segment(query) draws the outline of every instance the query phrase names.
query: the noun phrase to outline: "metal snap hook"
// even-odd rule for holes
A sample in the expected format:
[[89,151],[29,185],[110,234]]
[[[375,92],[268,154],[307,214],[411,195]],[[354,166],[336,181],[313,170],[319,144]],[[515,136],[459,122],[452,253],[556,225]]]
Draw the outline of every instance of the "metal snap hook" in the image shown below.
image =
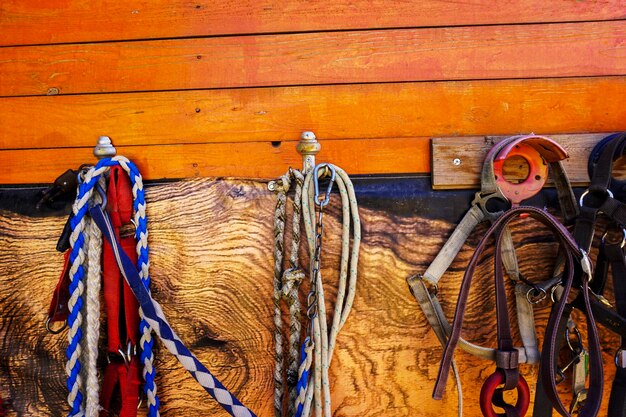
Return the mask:
[[[331,164],[326,163],[316,165],[313,172],[314,190],[314,196],[315,204],[320,207],[326,206],[329,203],[331,190],[336,177],[336,173],[335,169]],[[319,183],[320,176],[319,175],[319,169],[326,168],[323,176],[327,176],[330,171],[330,179],[324,196],[322,197],[320,196]]]

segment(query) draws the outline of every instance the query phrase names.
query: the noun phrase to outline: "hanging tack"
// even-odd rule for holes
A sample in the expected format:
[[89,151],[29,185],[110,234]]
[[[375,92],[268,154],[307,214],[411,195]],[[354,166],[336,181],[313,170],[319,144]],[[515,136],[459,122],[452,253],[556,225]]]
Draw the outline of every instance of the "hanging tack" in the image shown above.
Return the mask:
[[116,150],[112,143],[110,137],[106,136],[99,136],[97,144],[95,147],[93,153],[96,158],[101,159],[108,157],[112,157],[116,155]]
[[302,155],[303,161],[303,169],[302,173],[306,175],[309,171],[313,169],[315,165],[315,155],[320,152],[321,148],[321,144],[318,142],[314,133],[310,131],[306,131],[301,134],[301,139],[296,146],[296,150]]

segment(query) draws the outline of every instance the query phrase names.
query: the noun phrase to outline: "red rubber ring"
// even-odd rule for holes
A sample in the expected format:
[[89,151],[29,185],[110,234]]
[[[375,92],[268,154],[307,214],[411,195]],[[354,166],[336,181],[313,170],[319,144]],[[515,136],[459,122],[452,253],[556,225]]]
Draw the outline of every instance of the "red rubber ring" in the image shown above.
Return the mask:
[[[484,417],[501,417],[506,415],[504,414],[499,414],[494,411],[492,404],[492,400],[495,392],[499,385],[503,384],[505,379],[505,375],[503,371],[498,368],[483,384],[480,394],[480,407]],[[520,417],[524,417],[529,408],[530,400],[530,394],[529,387],[525,379],[520,374],[517,388],[517,401],[515,405]]]

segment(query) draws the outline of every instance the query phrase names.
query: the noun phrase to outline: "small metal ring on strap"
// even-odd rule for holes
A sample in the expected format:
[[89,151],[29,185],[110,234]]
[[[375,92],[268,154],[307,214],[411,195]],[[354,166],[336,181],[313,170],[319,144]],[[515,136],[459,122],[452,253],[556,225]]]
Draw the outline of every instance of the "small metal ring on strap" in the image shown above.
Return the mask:
[[52,329],[50,325],[51,323],[51,318],[49,317],[46,321],[45,326],[47,331],[51,334],[55,334],[55,335],[60,333],[67,328],[67,320],[64,321],[62,326],[58,329]]
[[[579,204],[582,208],[584,206],[583,201],[584,203],[584,197],[586,197],[590,193],[589,189],[588,189],[584,191],[579,200]],[[613,198],[613,193],[610,191],[612,190],[607,189],[606,192],[608,197]]]
[[565,333],[565,338],[568,346],[571,351],[577,354],[581,353],[582,341],[582,337],[577,327],[574,327],[573,330],[578,345],[576,349],[573,344],[570,338],[570,331],[569,327],[567,327]]
[[[621,228],[623,236],[623,238],[620,247],[623,249],[626,244],[626,228]],[[609,230],[605,231],[601,238],[601,243],[604,244],[606,240],[607,234],[608,236],[608,231]]]
[[541,287],[536,286],[534,287],[529,288],[526,294],[527,301],[531,304],[537,304],[547,298],[547,291]]

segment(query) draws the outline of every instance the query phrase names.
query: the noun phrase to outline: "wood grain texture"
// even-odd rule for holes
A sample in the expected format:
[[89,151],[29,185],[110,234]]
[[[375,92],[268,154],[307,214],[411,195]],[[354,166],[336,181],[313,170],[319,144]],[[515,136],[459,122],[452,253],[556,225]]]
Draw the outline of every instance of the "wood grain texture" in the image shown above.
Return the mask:
[[[248,178],[275,178],[285,173],[290,166],[298,169],[302,168],[302,158],[296,150],[296,141],[275,142],[263,142],[166,145],[117,147],[118,154],[124,155],[136,162],[145,179],[176,179],[194,177],[225,176],[238,176]],[[319,156],[318,162],[332,161],[352,173],[358,174],[424,173],[430,171],[429,138],[401,138],[395,139],[321,140],[323,151]],[[0,150],[0,166],[5,167],[0,173],[0,184],[49,183],[69,167],[77,167],[85,163],[94,163],[93,148],[64,149],[57,148],[42,150]],[[25,176],[24,166],[29,167],[29,174]]]
[[557,77],[626,75],[626,21],[411,29],[207,38],[0,48],[0,96],[12,96],[244,87],[449,80]]
[[71,147],[93,147],[98,135],[109,135],[117,146],[160,144],[279,141],[298,139],[302,130],[313,130],[320,139],[425,137],[512,134],[520,132],[552,133],[599,132],[626,130],[626,109],[619,105],[626,87],[626,77],[448,82],[324,86],[173,92],[16,98],[0,98],[0,149]]
[[[272,220],[275,198],[267,191],[265,182],[202,179],[152,186],[147,190],[152,274],[154,297],[162,304],[170,322],[190,348],[248,405],[261,417],[272,416]],[[331,370],[334,416],[400,416],[451,417],[456,415],[455,389],[450,382],[443,402],[429,399],[442,349],[407,288],[405,277],[425,269],[454,227],[450,222],[413,215],[394,200],[385,201],[369,195],[360,209],[363,227],[363,240],[357,290],[353,311],[339,337]],[[58,416],[65,414],[64,359],[65,335],[46,335],[43,325],[49,297],[61,267],[61,257],[53,248],[65,220],[60,217],[34,218],[5,211],[0,214],[0,348],[0,395],[13,401],[8,415]],[[163,416],[225,415],[157,342],[158,378]],[[478,270],[464,326],[464,335],[479,343],[495,344],[491,267],[486,261]],[[520,220],[514,229],[514,239],[520,246],[520,270],[530,279],[540,279],[553,268],[549,255],[556,253],[556,247],[544,233]],[[493,365],[459,351],[457,355],[465,388],[465,416],[478,417],[477,388],[494,369]],[[335,296],[332,287],[339,256],[337,199],[333,197],[327,217],[323,267],[329,301]],[[473,235],[442,282],[441,295],[445,311],[451,315],[465,264],[483,231],[482,227]],[[607,382],[613,377],[613,349],[619,341],[601,329]],[[538,305],[535,311],[539,328],[545,327],[549,305]],[[523,367],[523,373],[532,381],[536,376],[537,368]]]
[[625,18],[626,14],[619,0],[587,1],[575,1],[561,0],[546,2],[539,0],[511,1],[499,2],[499,7],[490,7],[492,3],[485,0],[463,3],[434,0],[411,1],[325,0],[320,1],[290,0],[278,3],[268,0],[255,1],[181,0],[134,0],[125,2],[102,0],[95,3],[72,0],[49,0],[44,3],[37,1],[4,0],[0,6],[0,45],[17,45],[182,37],[233,34],[243,34],[402,27],[474,25],[489,24],[601,20]]
[[[432,157],[432,183],[434,189],[449,189],[478,188],[480,184],[480,175],[486,154],[496,142],[505,137],[449,137],[447,138],[433,138],[431,147]],[[569,179],[573,186],[581,186],[589,184],[588,165],[589,156],[594,147],[600,140],[609,135],[609,133],[596,134],[546,135],[560,144],[569,153],[569,158],[563,161],[563,164]],[[514,179],[526,179],[527,173],[522,177],[523,167],[517,167],[522,169],[512,169],[504,173]],[[461,160],[459,165],[453,164],[455,159]],[[621,171],[616,168],[616,176]],[[552,184],[551,179],[547,184]]]

